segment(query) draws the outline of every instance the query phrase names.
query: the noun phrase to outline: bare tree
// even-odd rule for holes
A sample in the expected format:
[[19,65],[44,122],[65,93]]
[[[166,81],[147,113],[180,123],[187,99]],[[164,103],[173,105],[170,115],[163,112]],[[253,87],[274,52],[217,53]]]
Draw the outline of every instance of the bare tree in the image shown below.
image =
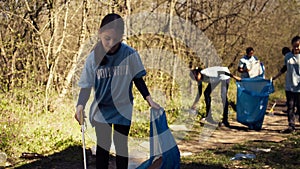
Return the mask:
[[[204,65],[205,60],[199,58],[186,44],[193,36],[190,30],[184,30],[185,41],[176,41],[174,28],[172,24],[174,17],[182,18],[186,25],[190,23],[204,32],[207,37],[211,40],[225,66],[229,66],[234,71],[239,57],[244,54],[244,49],[248,46],[253,46],[258,56],[264,63],[270,76],[276,71],[273,67],[278,67],[282,64],[281,47],[290,45],[290,38],[299,33],[299,24],[297,16],[299,15],[299,1],[295,0],[288,1],[280,0],[240,0],[236,1],[226,0],[154,0],[150,1],[132,0],[123,1],[119,0],[108,1],[104,0],[94,1],[87,0],[81,1],[60,0],[34,1],[0,1],[1,24],[0,37],[0,65],[0,90],[8,92],[16,88],[40,88],[48,96],[55,92],[59,93],[62,98],[69,93],[70,83],[79,65],[79,60],[83,60],[85,56],[81,55],[87,40],[97,35],[101,18],[109,12],[116,12],[125,17],[146,11],[156,15],[162,14],[169,15],[168,23],[158,23],[165,28],[166,35],[141,35],[137,32],[131,33],[132,21],[126,20],[127,42],[138,50],[153,46],[161,49],[166,48],[174,53],[174,63],[179,57],[187,63],[191,61],[198,66]],[[174,67],[172,76],[176,76],[176,71]]]
[[87,34],[87,25],[86,25],[88,10],[88,6],[89,2],[88,0],[84,0],[82,4],[82,12],[80,33],[81,32],[78,40],[77,47],[79,50],[74,55],[71,63],[71,67],[69,71],[68,69],[68,72],[62,87],[63,88],[61,94],[60,92],[60,97],[62,98],[68,93],[72,79],[72,78],[75,74],[78,62],[79,64],[79,57],[82,52],[82,47],[86,38]]

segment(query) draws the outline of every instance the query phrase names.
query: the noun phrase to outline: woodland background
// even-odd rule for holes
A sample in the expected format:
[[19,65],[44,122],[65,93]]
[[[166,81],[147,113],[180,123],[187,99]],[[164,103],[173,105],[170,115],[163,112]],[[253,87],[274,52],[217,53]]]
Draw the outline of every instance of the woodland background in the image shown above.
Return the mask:
[[[87,40],[93,37],[99,28],[101,19],[108,13],[113,12],[117,13],[124,17],[133,15],[143,12],[154,13],[164,13],[170,16],[177,16],[187,21],[203,32],[211,41],[222,61],[223,66],[228,66],[232,73],[237,74],[236,70],[238,59],[244,55],[246,47],[251,46],[255,49],[255,54],[265,65],[267,78],[274,76],[280,69],[283,63],[283,57],[280,49],[285,46],[291,47],[290,41],[293,36],[300,34],[300,24],[299,20],[300,4],[299,0],[169,0],[84,0],[80,1],[62,0],[0,0],[0,7],[0,118],[1,137],[0,149],[10,155],[12,159],[16,159],[20,151],[30,151],[44,153],[53,153],[53,149],[58,151],[76,142],[73,137],[66,137],[65,131],[72,132],[67,130],[68,125],[61,124],[62,113],[68,111],[68,115],[62,117],[70,119],[74,112],[72,100],[72,82],[82,58],[81,53]],[[192,62],[194,66],[202,66],[206,64],[192,55],[190,51],[170,36],[160,35],[143,35],[127,36],[131,29],[128,23],[124,40],[138,51],[150,46],[158,48],[167,48],[181,58],[187,63]],[[158,84],[164,86],[165,92],[169,92],[172,100],[172,92],[177,88],[170,81],[172,75],[160,73],[161,77],[157,76],[159,72],[150,70],[146,78],[147,85]],[[276,81],[276,88],[282,90],[284,85],[284,77],[283,76]],[[45,139],[52,140],[49,144]],[[67,101],[67,106],[61,105]],[[49,112],[52,117],[48,119]],[[172,31],[171,27],[167,32]]]
[[[152,1],[130,0],[121,1],[95,0],[72,1],[68,0],[50,0],[44,1],[28,0],[0,1],[1,18],[0,41],[1,48],[0,63],[0,91],[6,93],[18,88],[44,89],[46,93],[58,92],[62,98],[68,93],[73,75],[80,56],[80,50],[86,40],[97,32],[102,17],[109,12],[116,12],[123,16],[129,16],[144,11],[155,13],[168,13],[172,16],[178,16],[187,20],[204,32],[207,37],[211,40],[223,62],[223,66],[227,66],[235,73],[238,60],[245,52],[245,47],[252,46],[255,50],[256,54],[266,67],[267,78],[274,75],[282,64],[281,47],[286,46],[290,47],[290,41],[292,37],[299,34],[299,8],[300,4],[298,0],[285,1],[281,0],[216,0],[212,1],[198,0],[162,0]],[[127,42],[139,51],[145,43],[152,44],[158,37],[143,36],[127,39]],[[173,51],[180,51],[172,45],[162,37],[160,47],[170,46]],[[193,60],[186,54],[187,60]]]

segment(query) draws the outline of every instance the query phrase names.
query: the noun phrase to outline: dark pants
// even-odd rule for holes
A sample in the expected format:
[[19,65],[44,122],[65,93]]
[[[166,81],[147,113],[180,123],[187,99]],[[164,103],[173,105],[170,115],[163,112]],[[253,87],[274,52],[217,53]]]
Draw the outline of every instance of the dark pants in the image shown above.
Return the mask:
[[[97,139],[96,163],[96,168],[99,169],[108,169],[109,163],[109,151],[111,146],[112,138],[112,124],[102,123],[96,123],[95,127]],[[114,124],[113,127],[114,130],[113,135],[113,139],[116,151],[116,163],[117,169],[127,169],[128,167],[128,136],[130,128],[130,126],[120,125]]]
[[200,80],[198,83],[198,92],[196,97],[194,101],[194,104],[198,103],[202,94],[202,83]]
[[[223,115],[222,122],[224,123],[228,123],[228,101],[227,92],[229,85],[229,80],[230,79],[221,81],[221,96],[223,107]],[[213,120],[211,110],[211,94],[212,92],[220,82],[218,83],[209,83],[207,87],[204,92],[205,101],[206,107],[206,117],[211,120]]]
[[300,108],[300,93],[293,92],[289,91],[286,91],[287,107],[288,121],[289,127],[293,127],[291,128],[295,129],[295,107],[297,107],[297,111],[299,112]]

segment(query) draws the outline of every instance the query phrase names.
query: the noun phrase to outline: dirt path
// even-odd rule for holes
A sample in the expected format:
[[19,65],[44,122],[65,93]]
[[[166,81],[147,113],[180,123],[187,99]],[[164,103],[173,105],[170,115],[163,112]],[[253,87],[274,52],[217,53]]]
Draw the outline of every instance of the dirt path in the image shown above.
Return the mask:
[[[285,129],[286,129],[288,124],[287,121],[287,117],[285,112],[286,108],[284,102],[280,102],[275,105],[274,111],[274,115],[272,115],[267,112],[264,119],[262,130],[258,131],[253,130],[249,130],[248,127],[243,125],[239,123],[234,119],[230,120],[230,128],[225,127],[221,127],[217,129],[204,141],[199,137],[192,137],[191,140],[186,141],[182,141],[178,143],[179,148],[182,153],[196,153],[201,151],[204,149],[210,149],[233,144],[242,143],[246,141],[256,140],[260,140],[274,142],[280,142],[286,139],[288,135],[280,132]],[[269,107],[271,107],[273,103],[269,103]],[[299,120],[297,118],[296,122]]]

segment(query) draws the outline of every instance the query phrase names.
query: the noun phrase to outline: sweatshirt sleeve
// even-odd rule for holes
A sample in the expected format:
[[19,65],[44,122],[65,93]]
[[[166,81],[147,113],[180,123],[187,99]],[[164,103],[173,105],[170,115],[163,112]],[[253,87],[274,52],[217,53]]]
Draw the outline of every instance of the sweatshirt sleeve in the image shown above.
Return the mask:
[[77,104],[76,106],[81,105],[82,105],[84,108],[90,96],[91,90],[91,88],[81,88],[78,99]]
[[285,73],[287,70],[287,66],[285,64],[281,69],[280,71],[281,73]]
[[150,95],[149,91],[146,85],[144,80],[142,79],[144,78],[134,78],[133,80],[135,84],[135,85],[139,91],[142,95],[145,100],[146,98],[146,97]]
[[81,88],[89,88],[93,87],[95,79],[94,61],[94,52],[91,52],[91,53],[87,58],[85,62],[85,64],[82,70],[78,84]]

